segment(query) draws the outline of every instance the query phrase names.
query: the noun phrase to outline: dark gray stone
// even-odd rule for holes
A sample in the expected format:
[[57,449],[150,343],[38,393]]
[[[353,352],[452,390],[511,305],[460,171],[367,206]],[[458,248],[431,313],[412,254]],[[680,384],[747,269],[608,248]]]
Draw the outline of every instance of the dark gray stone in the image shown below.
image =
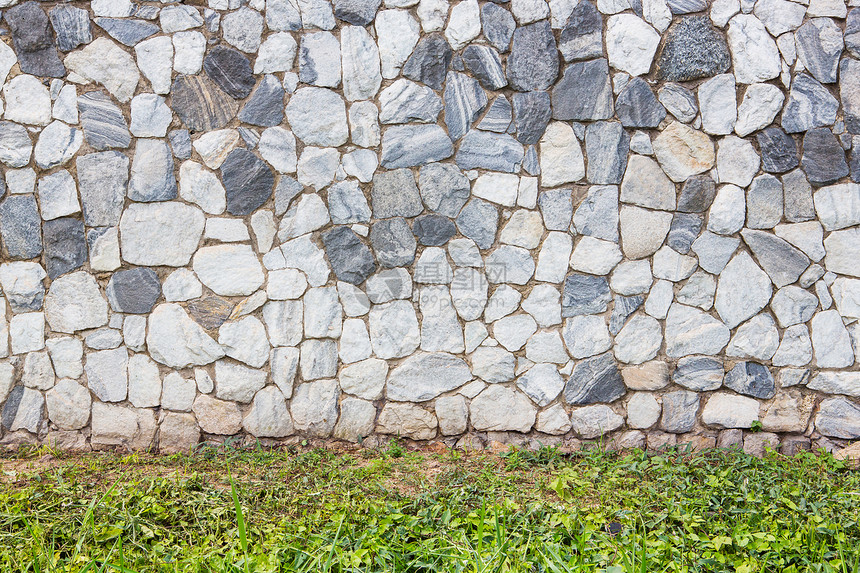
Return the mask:
[[120,108],[113,104],[109,96],[100,91],[94,91],[78,96],[77,102],[85,139],[89,145],[98,150],[103,150],[113,148],[126,148],[130,146],[131,136],[125,119]]
[[746,206],[746,226],[753,229],[771,229],[781,222],[783,215],[783,187],[781,181],[773,175],[764,174],[755,178],[747,191]]
[[444,163],[432,163],[421,167],[418,177],[420,194],[427,208],[447,217],[456,217],[470,196],[470,183],[468,179],[455,165]]
[[489,90],[499,90],[507,85],[507,81],[498,51],[488,46],[480,45],[470,45],[463,51],[462,60],[466,69],[474,75],[480,82],[483,87]]
[[716,191],[716,184],[710,176],[706,175],[698,175],[688,178],[684,184],[678,202],[677,211],[688,213],[701,213],[707,210],[711,205],[715,197]]
[[797,75],[793,80],[787,102],[782,112],[781,123],[784,130],[789,133],[802,132],[816,127],[829,126],[835,124],[839,103],[823,85],[804,72]]
[[471,127],[472,123],[478,119],[488,103],[487,96],[476,80],[458,72],[449,72],[447,76],[446,85],[444,93],[445,120],[450,138],[457,142]]
[[171,130],[168,135],[172,150],[175,157],[182,160],[191,158],[192,149],[191,140],[188,130],[182,129],[177,130]]
[[814,219],[816,215],[813,201],[812,188],[801,169],[796,169],[782,176],[784,204],[784,214],[787,220],[791,222],[800,222]]
[[204,59],[203,68],[207,75],[225,92],[233,98],[242,99],[248,96],[254,88],[255,80],[250,62],[247,57],[237,50],[220,45],[211,49]]
[[847,15],[844,32],[844,40],[845,48],[850,54],[856,58],[860,58],[860,8],[853,8]]
[[811,20],[807,20],[794,34],[798,56],[815,79],[823,83],[832,83],[837,81],[837,71],[842,50],[842,45],[833,42],[831,38],[840,36],[842,32],[830,18],[816,18]]
[[567,317],[592,314],[597,314],[605,312],[611,297],[608,281],[606,277],[575,273],[568,276],[565,280],[562,302],[562,316]]
[[627,391],[612,352],[606,353],[583,360],[575,366],[570,378],[567,382],[564,389],[564,397],[566,402],[572,405],[583,405],[599,403],[610,403],[622,397]]
[[553,113],[553,118],[560,120],[600,120],[612,118],[614,112],[613,93],[610,80],[608,64],[606,58],[574,63],[565,68],[563,77],[553,88],[551,93]]
[[479,198],[473,198],[461,211],[456,220],[457,227],[461,234],[473,240],[480,249],[489,249],[494,243],[497,230],[499,217],[498,212],[492,204]]
[[371,195],[373,217],[380,219],[394,217],[413,217],[423,212],[423,207],[418,189],[412,171],[406,168],[380,172],[374,174]]
[[614,336],[623,328],[629,318],[643,303],[645,299],[644,296],[638,295],[636,296],[616,296],[614,299],[613,310],[610,317],[609,328],[610,333]]
[[370,232],[370,238],[372,247],[381,266],[390,268],[408,265],[413,262],[416,250],[416,240],[406,220],[402,218],[394,218],[374,222]]
[[777,127],[771,127],[758,132],[756,136],[760,150],[763,170],[770,173],[783,173],[791,170],[799,165],[796,143],[792,137],[785,133],[784,129]]
[[287,211],[292,200],[302,192],[303,186],[293,178],[288,176],[281,176],[274,193],[275,197],[275,214],[280,217]]
[[48,276],[52,280],[62,275],[82,267],[88,259],[88,252],[83,221],[72,218],[60,218],[44,222],[43,227],[45,258],[45,265]]
[[255,130],[242,126],[238,126],[237,130],[245,145],[247,149],[252,150],[256,149],[259,143],[260,136]]
[[595,5],[589,1],[581,1],[574,8],[561,32],[559,42],[559,48],[565,61],[582,60],[601,57],[603,53],[602,36],[603,20]]
[[280,81],[274,75],[266,74],[239,113],[239,120],[245,123],[263,127],[272,127],[281,124],[284,118],[284,90]]
[[3,246],[7,256],[12,259],[31,259],[39,256],[42,252],[41,220],[35,198],[31,195],[11,195],[0,203],[0,235],[3,241]]
[[707,10],[708,6],[707,0],[666,0],[673,15],[695,13]]
[[707,15],[683,17],[670,27],[667,33],[662,52],[658,58],[657,74],[660,79],[676,82],[681,82],[710,77],[726,72],[732,63],[728,47],[723,34],[714,27]]
[[85,10],[68,5],[59,5],[50,10],[51,23],[56,33],[58,46],[61,51],[67,52],[92,41],[89,13]]
[[559,68],[559,59],[556,43],[548,20],[543,20],[524,26],[518,27],[514,32],[511,53],[507,60],[507,75],[510,86],[515,90],[522,91],[536,91],[547,90],[555,81],[558,76]]
[[159,31],[159,27],[154,23],[143,20],[120,18],[95,18],[94,22],[109,34],[114,39],[127,46],[132,47],[141,41],[153,35]]
[[778,288],[794,283],[809,266],[810,260],[805,254],[784,240],[768,232],[750,229],[744,229],[741,233],[743,239],[755,256],[761,266]]
[[497,171],[514,173],[518,171],[523,158],[524,152],[523,146],[508,134],[501,134],[476,130],[470,130],[462,139],[454,160],[461,169],[485,169],[491,171]]
[[664,107],[658,100],[648,84],[642,78],[636,77],[631,79],[619,95],[615,104],[616,114],[624,127],[650,128],[657,128],[666,116],[666,111]]
[[38,2],[30,1],[8,9],[3,13],[3,17],[9,27],[11,34],[20,69],[22,73],[45,77],[63,77],[66,72],[65,68],[59,57],[52,32],[49,19]]
[[490,106],[488,110],[476,127],[481,130],[503,133],[507,132],[511,124],[513,113],[512,106],[505,96],[500,94],[496,98]]
[[334,0],[333,5],[335,17],[350,24],[361,26],[365,26],[372,22],[381,3],[381,0]]
[[522,167],[526,173],[532,176],[536,176],[540,175],[540,165],[536,146],[533,145],[527,146],[523,160]]
[[774,379],[767,367],[759,363],[750,361],[745,361],[737,364],[725,374],[724,385],[738,393],[760,399],[771,399],[775,394],[775,386]]
[[325,251],[334,272],[338,279],[355,285],[361,284],[372,274],[376,271],[377,266],[371,251],[348,226],[339,226],[324,233],[322,237]]
[[440,33],[431,33],[420,40],[402,68],[402,73],[404,77],[423,83],[436,90],[441,89],[453,56],[453,51],[444,36]]
[[702,228],[703,224],[703,216],[698,214],[684,213],[674,213],[667,240],[667,245],[676,251],[682,254],[687,254]]
[[238,108],[237,104],[224,93],[214,82],[203,76],[190,76],[178,75],[173,83],[171,90],[171,107],[191,132],[202,132],[220,129],[226,126],[236,114]]
[[483,33],[488,42],[498,50],[503,53],[508,50],[516,25],[514,18],[509,11],[493,3],[485,3],[481,9],[481,20]]
[[685,433],[690,431],[694,428],[699,407],[699,396],[697,393],[685,390],[678,390],[664,395],[662,399],[662,416],[660,424],[660,428],[664,431],[672,433]]
[[568,231],[573,213],[572,198],[570,189],[561,188],[542,191],[538,197],[538,206],[541,212],[545,226],[548,230],[563,231]]
[[423,165],[450,157],[454,152],[453,144],[449,136],[440,125],[398,125],[387,128],[382,137],[382,149],[381,166],[390,169],[404,168]]
[[113,312],[136,314],[149,314],[161,295],[161,285],[155,270],[139,267],[134,269],[117,271],[112,276],[107,286],[106,293]]
[[630,137],[619,122],[596,122],[588,125],[586,132],[586,155],[588,159],[587,172],[587,179],[589,183],[598,184],[620,184],[626,168],[630,142]]
[[226,192],[227,206],[227,213],[241,216],[250,214],[266,203],[271,195],[274,185],[274,173],[268,165],[246,149],[234,149],[227,157],[221,167],[221,178]]
[[413,223],[412,230],[418,241],[423,246],[440,246],[444,245],[456,234],[457,230],[455,225],[449,218],[435,214],[428,214],[417,217]]
[[828,128],[817,128],[809,131],[804,135],[803,144],[803,151],[801,166],[809,181],[814,185],[827,185],[835,182],[849,173],[844,151],[837,139]]
[[725,372],[721,360],[704,356],[689,356],[679,359],[673,375],[673,382],[690,390],[699,392],[716,390],[721,387]]
[[522,92],[513,94],[513,114],[517,140],[524,144],[535,144],[539,142],[551,118],[551,103],[549,94],[543,90],[534,92]]

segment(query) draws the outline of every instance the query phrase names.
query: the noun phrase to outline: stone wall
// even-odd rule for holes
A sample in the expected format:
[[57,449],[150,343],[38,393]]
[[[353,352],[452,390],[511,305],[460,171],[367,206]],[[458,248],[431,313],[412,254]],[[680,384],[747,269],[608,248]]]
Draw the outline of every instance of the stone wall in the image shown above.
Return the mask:
[[267,442],[326,439],[376,443],[390,435],[478,447],[496,441],[575,445],[598,438],[618,447],[744,444],[750,452],[781,443],[785,451],[860,439],[860,202],[860,40],[860,0],[812,0],[513,0],[506,2],[419,0],[215,0],[182,3],[105,0],[62,3],[2,0],[0,156],[3,318],[0,322],[0,396],[3,445],[42,442],[60,447],[181,450],[234,435]]

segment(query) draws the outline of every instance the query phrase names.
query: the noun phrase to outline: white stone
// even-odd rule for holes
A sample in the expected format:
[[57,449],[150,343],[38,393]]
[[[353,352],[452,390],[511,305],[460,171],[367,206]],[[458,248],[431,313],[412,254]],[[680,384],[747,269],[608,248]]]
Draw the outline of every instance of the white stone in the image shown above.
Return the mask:
[[817,216],[826,231],[837,230],[860,224],[860,185],[853,183],[843,183],[820,188],[814,193],[813,198]]
[[733,74],[722,74],[714,77],[699,86],[698,93],[698,98],[703,131],[716,135],[725,135],[732,132],[736,123],[738,114],[735,80]]
[[255,368],[260,368],[268,361],[270,347],[265,328],[260,320],[253,316],[245,316],[239,320],[227,322],[220,327],[218,342],[228,356]]
[[624,418],[613,411],[609,406],[603,405],[595,405],[576,408],[574,408],[571,414],[571,420],[572,430],[583,439],[593,439],[611,432],[621,427],[624,423]]
[[616,69],[626,72],[633,76],[643,75],[649,72],[655,53],[660,41],[660,35],[647,23],[633,14],[612,15],[607,21],[606,42],[606,48],[610,65]]
[[[77,124],[79,118],[77,104],[77,90],[75,85],[67,84],[60,89],[60,91],[53,104],[52,113],[53,117],[68,124]],[[2,71],[2,64],[0,64],[0,71]]]
[[[447,0],[420,0],[418,3],[417,12],[423,31],[426,33],[442,30],[447,19],[449,4]],[[377,26],[378,24],[378,15],[377,17]]]
[[809,363],[813,357],[813,352],[811,339],[806,325],[794,325],[785,330],[782,341],[777,351],[772,358],[772,364],[775,366],[803,366]]
[[[781,90],[772,84],[753,84],[748,87],[737,111],[738,119],[735,125],[735,132],[741,137],[746,136],[771,124],[783,105],[785,97]],[[786,0],[784,4],[793,4]]]
[[[377,14],[374,22],[381,61],[381,73],[383,78],[392,79],[397,77],[402,66],[409,57],[418,41],[420,33],[418,22],[405,10],[383,10]],[[444,10],[447,16],[447,4]]]
[[291,131],[277,126],[265,129],[261,135],[258,146],[261,157],[280,173],[295,173],[297,168],[296,138]]
[[88,386],[99,399],[104,402],[119,402],[127,399],[128,385],[128,351],[124,346],[116,349],[87,353],[85,368]]
[[324,251],[311,241],[310,235],[306,235],[282,244],[281,249],[283,260],[282,266],[276,268],[293,268],[301,270],[306,274],[308,282],[311,286],[320,286],[326,283],[330,270],[326,261]]
[[668,246],[664,246],[655,253],[653,259],[653,273],[656,278],[663,279],[674,282],[678,282],[688,278],[693,274],[697,267],[697,263],[694,257],[679,254]]
[[[94,81],[103,85],[115,97],[121,102],[126,102],[130,100],[134,93],[140,78],[140,74],[133,58],[115,43],[106,37],[100,37],[80,49],[69,54],[64,60],[64,64],[68,70],[89,81]],[[169,37],[163,37],[170,44]],[[169,51],[172,52],[172,44]]]
[[289,71],[293,66],[297,49],[297,44],[292,35],[286,32],[279,32],[268,36],[258,50],[254,65],[254,74],[261,74],[285,71]]
[[463,330],[460,324],[447,287],[443,286],[430,286],[421,288],[418,294],[419,298],[419,309],[422,315],[421,330],[421,349],[430,352],[442,351],[454,353],[462,353],[465,349]]
[[709,210],[707,230],[722,235],[730,235],[740,231],[746,221],[746,198],[744,190],[734,185],[725,185],[718,189],[714,200]]
[[842,318],[836,310],[827,310],[818,313],[811,320],[812,341],[817,365],[821,368],[843,368],[851,366],[854,362],[855,358],[849,334],[843,323]]
[[306,145],[297,164],[297,176],[300,184],[312,187],[317,191],[329,185],[334,179],[339,165],[340,155],[336,149],[330,148],[320,148]]
[[481,33],[481,27],[480,12],[478,4],[476,0],[462,0],[451,8],[448,24],[445,30],[445,36],[452,49],[456,51],[462,48]]
[[519,183],[519,177],[513,174],[499,173],[487,173],[478,177],[473,184],[472,194],[492,202],[511,207],[515,205],[517,200]]
[[92,399],[88,390],[73,380],[65,379],[59,381],[56,386],[47,392],[45,396],[48,417],[60,430],[76,430],[84,428],[89,421]]
[[770,360],[778,348],[779,344],[779,334],[773,319],[769,314],[761,313],[739,326],[726,349],[726,356],[755,358],[761,360]]
[[164,379],[162,387],[161,407],[167,410],[182,412],[186,412],[191,411],[196,394],[196,383],[194,379],[185,379],[177,372],[170,372]]
[[420,335],[418,323],[412,304],[408,301],[399,300],[374,306],[369,313],[370,334],[373,348],[377,357],[385,359],[401,357],[409,355],[420,345]]
[[195,322],[191,318],[182,307],[174,303],[166,303],[156,306],[149,318],[149,328],[146,339],[149,352],[153,359],[172,368],[185,368],[189,366],[208,364],[224,356],[224,352],[218,343],[214,340]]
[[553,283],[561,283],[566,275],[572,250],[572,239],[568,233],[556,231],[548,232],[539,253],[537,265],[534,276],[535,280]]
[[540,152],[541,186],[546,187],[553,187],[567,183],[579,181],[585,176],[585,166],[580,144],[575,135],[572,127],[566,123],[560,122],[551,122],[547,127],[540,141]]
[[729,341],[729,328],[720,321],[708,314],[695,308],[676,303],[671,305],[667,314],[665,330],[666,346],[666,354],[671,357],[681,357],[695,354],[716,355],[724,348]]
[[624,253],[628,258],[637,259],[651,255],[657,251],[663,243],[670,229],[673,217],[671,213],[644,209],[626,205],[621,208],[619,218],[622,243]]
[[616,358],[621,362],[633,364],[640,364],[655,357],[660,349],[663,340],[662,327],[654,318],[643,314],[635,314],[627,323],[616,336],[614,351]]
[[[674,184],[662,171],[656,161],[648,157],[634,154],[630,156],[622,183],[620,198],[622,202],[630,203],[647,208],[665,210],[674,210],[676,205],[676,192]],[[581,208],[577,210],[575,220],[578,229],[585,226],[585,222],[578,221]],[[603,236],[599,238],[612,239],[612,236]],[[617,214],[617,205],[614,210]],[[588,196],[593,196],[591,191]]]
[[555,365],[543,363],[544,364],[536,364],[525,373],[517,378],[517,387],[530,397],[534,403],[541,407],[549,405],[561,392],[564,386],[564,382]]
[[807,222],[788,224],[778,224],[774,229],[775,234],[801,250],[814,261],[820,261],[826,254],[823,242],[823,231],[821,223],[817,221],[807,221]]
[[555,286],[544,284],[533,287],[527,298],[522,304],[522,308],[531,315],[535,319],[539,326],[544,327],[561,324],[561,305],[560,294]]
[[624,261],[617,265],[613,271],[610,278],[610,285],[613,291],[619,294],[627,296],[631,295],[648,293],[651,288],[653,278],[651,272],[651,266],[647,260],[641,260],[637,261]]
[[221,129],[213,131],[206,132],[192,142],[192,146],[198,153],[206,166],[212,169],[218,169],[232,150],[239,144],[240,136],[237,130],[233,129]]
[[83,271],[79,271],[65,275],[54,280],[45,299],[45,315],[52,330],[56,332],[72,333],[82,330],[103,326],[108,323],[107,303],[92,275]]
[[167,129],[171,123],[173,118],[171,109],[167,105],[164,98],[153,94],[139,94],[131,100],[131,121],[130,128],[131,134],[137,137],[166,137]]
[[339,382],[343,392],[368,400],[376,400],[381,398],[388,372],[388,365],[384,360],[370,358],[345,367],[340,371]]
[[335,287],[310,288],[303,297],[304,313],[304,332],[306,337],[313,338],[337,338],[342,332],[342,310]]
[[490,323],[515,311],[519,306],[522,296],[518,291],[507,285],[501,285],[495,289],[487,304],[484,314],[484,321]]
[[128,400],[137,408],[160,406],[161,401],[162,383],[157,364],[145,354],[134,354],[128,360]]
[[806,10],[802,4],[791,1],[783,0],[759,0],[756,4],[754,10],[754,14],[762,21],[769,32],[775,37],[780,36],[785,33],[795,31],[802,23]]
[[291,414],[296,429],[309,435],[319,437],[326,437],[331,433],[336,423],[338,412],[337,412],[339,388],[336,380],[320,380],[299,385],[290,404]]
[[640,429],[646,429],[656,424],[662,411],[662,407],[655,397],[653,393],[647,392],[634,392],[627,404],[627,423],[631,428]]
[[381,85],[382,77],[380,71],[380,55],[376,44],[365,28],[360,26],[345,26],[341,31],[341,43],[344,97],[349,101],[370,99],[376,95]]
[[833,232],[825,239],[824,244],[827,254],[824,260],[824,266],[828,271],[851,276],[860,277],[860,229],[854,228]]
[[180,74],[192,75],[197,73],[201,70],[206,44],[205,37],[200,32],[194,31],[184,31],[176,33],[172,37],[172,41],[175,53],[173,64],[174,71]]
[[278,236],[279,240],[284,241],[309,233],[326,225],[330,222],[329,211],[322,199],[317,194],[309,193],[301,196],[286,213],[281,221]]
[[537,330],[537,325],[534,319],[528,314],[518,314],[503,318],[493,323],[492,329],[494,338],[505,348],[510,351],[515,351],[520,350]]
[[204,228],[204,215],[199,209],[176,202],[167,203],[131,204],[125,209],[120,224],[120,231],[122,238],[122,258],[129,263],[146,266],[171,266],[178,267],[187,265],[197,247]]
[[250,236],[246,225],[242,220],[225,218],[207,218],[204,234],[204,239],[209,239],[221,242],[241,242],[250,240]]
[[[597,275],[607,275],[623,257],[621,251],[616,243],[585,236],[580,239],[570,259],[570,267],[575,270]],[[622,235],[624,229],[622,223]]]
[[760,163],[759,156],[749,141],[733,136],[724,137],[719,143],[717,154],[717,170],[719,175],[720,183],[732,183],[741,187],[745,187],[749,185],[759,169]]
[[220,399],[245,403],[249,403],[258,390],[262,389],[265,385],[267,376],[266,372],[231,363],[224,360],[220,360],[215,363],[215,379],[216,385],[215,396]]
[[499,385],[491,385],[472,400],[470,408],[472,426],[479,431],[511,431],[528,432],[535,424],[537,409],[526,395]]
[[611,348],[612,342],[604,317],[597,315],[583,315],[566,319],[563,332],[564,342],[571,356],[576,359],[585,358],[599,354]]
[[173,45],[169,36],[158,36],[138,43],[134,48],[138,66],[143,74],[149,81],[153,91],[158,94],[169,94],[173,63]]
[[761,21],[752,14],[738,14],[730,19],[727,35],[733,63],[736,82],[744,84],[752,84],[766,81],[777,77],[781,70],[779,53],[775,42],[770,36]]
[[643,0],[642,7],[644,19],[660,32],[661,34],[667,30],[672,21],[672,14],[666,0]]
[[80,212],[77,190],[73,177],[65,170],[61,170],[41,178],[38,183],[38,195],[41,215],[44,220],[50,220]]
[[380,131],[378,119],[379,111],[375,103],[368,101],[356,102],[351,105],[349,111],[349,128],[351,135],[352,142],[356,145],[363,147],[374,147],[380,144]]
[[51,100],[49,90],[33,75],[21,74],[11,79],[3,88],[3,94],[6,104],[5,119],[20,123],[45,126],[51,121]]
[[38,167],[47,169],[64,164],[71,160],[83,143],[83,135],[80,130],[74,129],[60,121],[54,121],[43,129],[34,148],[34,159]]
[[519,25],[525,25],[547,18],[550,14],[550,8],[545,0],[512,0],[511,5],[511,10]]
[[264,277],[262,266],[250,245],[240,245],[227,244],[200,248],[193,258],[193,269],[202,283],[211,289],[217,294],[224,296],[234,296],[249,295],[256,291],[263,283]]
[[722,392],[712,394],[702,410],[702,422],[707,425],[729,428],[749,429],[755,421],[759,420],[759,402],[755,399]]
[[164,281],[162,285],[162,291],[165,297],[168,302],[179,302],[189,300],[202,296],[202,285],[197,279],[193,272],[187,269],[177,269],[170,274]]

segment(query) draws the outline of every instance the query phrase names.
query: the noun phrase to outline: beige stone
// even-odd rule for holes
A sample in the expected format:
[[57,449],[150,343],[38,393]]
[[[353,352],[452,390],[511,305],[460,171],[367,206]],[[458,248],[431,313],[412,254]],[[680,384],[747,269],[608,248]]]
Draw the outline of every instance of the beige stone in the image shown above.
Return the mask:
[[673,122],[658,136],[654,140],[652,144],[653,150],[664,172],[675,182],[682,182],[691,176],[705,172],[714,166],[716,158],[713,142],[707,135],[678,122]]

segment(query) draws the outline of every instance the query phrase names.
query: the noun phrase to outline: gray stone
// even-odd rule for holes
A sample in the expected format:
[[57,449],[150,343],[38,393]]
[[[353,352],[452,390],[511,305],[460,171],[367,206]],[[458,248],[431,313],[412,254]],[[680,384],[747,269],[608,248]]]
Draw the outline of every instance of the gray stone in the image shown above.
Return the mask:
[[704,223],[704,219],[702,215],[686,213],[677,213],[673,215],[671,225],[666,240],[666,244],[674,250],[682,254],[688,254],[693,243],[698,236]]
[[746,229],[741,232],[743,238],[772,280],[778,288],[795,282],[806,269],[810,262],[807,256],[784,240],[763,231]]
[[573,222],[578,233],[585,235],[616,242],[618,241],[618,224],[619,212],[617,187],[611,186],[593,186],[589,190],[585,199],[578,207],[573,217]]
[[860,133],[860,62],[851,58],[845,58],[840,65],[839,72],[840,79],[839,83],[841,103],[843,107],[845,124],[848,132],[853,134]]
[[155,24],[144,20],[117,18],[94,18],[94,23],[104,30],[114,39],[127,46],[132,47],[141,41],[153,35],[159,31],[159,27]]
[[799,165],[796,142],[779,127],[771,127],[759,132],[756,137],[761,153],[763,170],[769,173],[784,173],[793,169]]
[[111,226],[119,223],[129,177],[129,159],[120,152],[103,152],[79,156],[76,161],[79,190],[81,195],[84,219],[88,226]]
[[506,52],[510,44],[516,25],[514,18],[509,11],[495,3],[485,3],[481,9],[481,22],[484,35],[488,42],[501,52]]
[[42,252],[42,246],[41,223],[35,199],[32,195],[12,195],[4,199],[0,206],[0,233],[5,251],[11,259],[31,259],[39,256]]
[[610,81],[608,64],[606,59],[597,59],[571,64],[565,68],[562,79],[556,83],[551,92],[553,113],[553,118],[560,120],[601,120],[611,118],[614,113],[613,93]]
[[482,119],[477,125],[477,129],[502,133],[508,132],[513,116],[513,109],[510,103],[504,95],[500,95],[495,98]]
[[707,16],[702,15],[682,18],[669,28],[658,62],[657,72],[660,79],[675,82],[687,81],[710,77],[726,72],[731,63],[728,47],[722,34],[712,26]]
[[454,165],[443,163],[431,163],[421,167],[419,171],[419,186],[421,197],[428,208],[447,217],[456,217],[470,196],[470,184],[468,178]]
[[613,310],[610,318],[609,327],[609,331],[613,336],[619,333],[625,325],[628,319],[642,304],[645,300],[643,296],[616,296],[614,299]]
[[559,40],[559,49],[565,61],[582,60],[599,57],[603,55],[602,34],[603,23],[600,13],[590,1],[582,1],[575,5],[562,29]]
[[716,355],[729,343],[730,331],[723,322],[700,310],[685,305],[674,303],[669,309],[665,326],[666,354],[671,357],[681,357],[695,354]]
[[448,72],[446,80],[446,85],[444,93],[445,111],[445,119],[449,136],[455,141],[461,138],[470,128],[472,124],[480,115],[486,107],[488,102],[486,95],[477,81],[463,74],[456,72]]
[[446,244],[450,238],[454,236],[457,231],[455,225],[449,218],[433,214],[418,216],[413,223],[412,230],[418,240],[418,243],[425,246],[442,246]]
[[499,90],[503,88],[507,85],[507,80],[505,76],[500,57],[497,51],[490,47],[481,45],[470,45],[463,51],[462,58],[465,68],[477,78],[483,87],[489,90]]
[[173,156],[167,142],[161,139],[140,138],[137,142],[129,183],[128,195],[131,200],[142,202],[165,201],[176,198],[178,189],[174,173],[174,167]]
[[803,132],[813,128],[832,125],[835,123],[839,103],[825,87],[806,73],[799,73],[792,83],[788,99],[782,114],[781,124],[783,129],[789,133]]
[[86,262],[88,254],[83,222],[72,218],[60,218],[44,222],[43,231],[46,269],[49,277],[53,279],[61,275],[81,267]]
[[0,124],[0,162],[10,167],[24,167],[29,163],[33,148],[32,142],[25,128],[21,125],[8,121],[2,121]]
[[848,12],[845,23],[844,40],[846,50],[854,57],[860,57],[860,10],[853,9]]
[[10,392],[0,413],[0,420],[2,424],[8,431],[25,430],[35,434],[39,431],[44,419],[44,399],[40,391],[22,386],[15,386]]
[[78,96],[78,108],[85,139],[92,147],[98,150],[103,150],[111,148],[126,148],[130,146],[131,138],[126,122],[120,109],[112,103],[110,97],[102,92],[94,91]]
[[136,314],[149,314],[161,294],[161,285],[155,272],[147,268],[137,268],[135,269],[118,271],[112,275],[106,290],[107,296],[113,310],[117,312]]
[[524,144],[536,144],[541,138],[551,117],[550,95],[546,92],[527,92],[525,93],[514,93],[513,98],[513,115],[518,141]]
[[420,40],[401,70],[404,77],[420,82],[436,90],[441,89],[453,56],[453,51],[444,36],[440,33],[430,33]]
[[688,89],[678,84],[672,83],[665,83],[658,91],[658,98],[668,111],[680,121],[686,123],[691,121],[697,116],[699,109],[695,93]]
[[569,317],[590,314],[597,314],[605,312],[611,299],[608,281],[605,277],[574,273],[570,275],[565,279],[562,303],[562,317]]
[[576,365],[564,389],[564,398],[567,403],[574,405],[583,405],[599,403],[610,403],[622,397],[626,392],[626,388],[614,357],[610,351],[603,354],[586,359]]
[[118,402],[126,399],[128,386],[128,351],[124,346],[116,349],[96,352],[87,354],[85,367],[88,386],[99,399],[104,402]]
[[673,375],[673,382],[684,387],[697,392],[709,391],[719,389],[723,383],[724,373],[722,362],[717,359],[700,356],[690,356],[679,359]]
[[283,104],[284,90],[280,81],[274,75],[266,74],[242,108],[238,115],[240,121],[253,125],[265,127],[270,127],[282,124],[284,117]]
[[803,172],[800,168],[783,175],[784,216],[787,220],[792,222],[805,221],[810,220],[815,218],[815,210],[813,200],[812,189]]
[[857,439],[860,435],[860,408],[844,397],[824,399],[815,418],[815,427],[822,435],[844,439]]
[[338,279],[356,285],[360,284],[377,269],[372,253],[367,246],[363,244],[356,234],[350,228],[341,226],[324,233],[322,237],[327,256]]
[[716,186],[712,178],[706,175],[690,177],[684,184],[678,202],[677,210],[686,213],[701,213],[707,210],[713,202],[716,192]]
[[772,375],[767,367],[757,362],[746,361],[738,363],[730,370],[726,374],[724,382],[725,386],[741,394],[761,399],[771,399],[775,394],[775,383]]
[[456,220],[457,227],[462,234],[471,239],[482,249],[488,249],[493,245],[498,225],[498,212],[493,205],[479,198],[474,198],[462,210]]
[[462,139],[455,157],[456,164],[462,169],[485,169],[491,171],[496,171],[513,173],[518,171],[523,160],[525,151],[522,145],[509,135],[475,130],[471,130]]
[[549,22],[544,20],[524,26],[520,26],[514,31],[511,52],[507,62],[507,77],[512,88],[519,91],[547,90],[557,78],[559,70],[559,59],[555,40]]
[[226,191],[227,205],[227,212],[233,215],[247,215],[253,212],[263,205],[271,196],[274,185],[274,174],[271,168],[251,152],[244,149],[233,149],[221,165],[221,178]]
[[384,167],[390,169],[418,166],[448,158],[454,153],[452,141],[443,128],[437,125],[405,125],[389,127],[384,133],[382,139],[382,154],[380,164]]
[[192,149],[190,135],[187,129],[178,129],[169,131],[168,137],[174,156],[180,159],[187,159],[191,157]]
[[828,128],[817,128],[807,131],[803,139],[803,153],[801,161],[801,167],[806,174],[810,182],[816,185],[825,185],[833,183],[849,174],[844,151],[836,138]]
[[419,353],[409,357],[390,372],[386,385],[386,395],[388,399],[399,401],[418,402],[429,400],[445,392],[456,389],[472,379],[472,374],[464,360],[443,352],[434,353]]
[[405,79],[401,78],[381,92],[379,100],[381,110],[379,119],[382,124],[396,124],[412,122],[434,123],[443,107],[441,98],[430,88]]
[[410,264],[414,260],[416,248],[416,242],[408,223],[402,218],[394,218],[374,222],[370,234],[371,243],[379,263],[384,267],[397,267]]
[[423,207],[417,186],[412,172],[407,169],[394,169],[396,170],[377,173],[374,177],[371,195],[373,215],[377,218],[404,217],[413,217],[421,213]]
[[188,129],[194,132],[204,132],[224,128],[236,114],[238,108],[237,104],[209,78],[202,76],[177,75],[171,87],[171,106]]
[[381,0],[334,0],[333,4],[335,17],[353,25],[364,26],[372,22],[381,3]]
[[650,87],[643,79],[636,77],[630,80],[618,96],[615,104],[616,114],[624,127],[655,128],[666,118],[666,111],[663,105],[658,101]]
[[86,10],[68,5],[58,5],[51,9],[50,16],[51,22],[57,36],[57,44],[59,49],[64,52],[70,51],[81,45],[92,41],[92,36],[90,30],[90,17]]
[[225,46],[219,45],[210,50],[204,59],[203,68],[209,78],[225,92],[235,99],[243,99],[249,95],[254,87],[255,80],[250,63],[247,57],[237,50]]
[[798,59],[817,81],[824,83],[832,83],[837,81],[837,69],[843,48],[842,32],[837,26],[834,21],[828,18],[816,18],[809,20],[796,31],[795,38]]
[[666,432],[675,433],[683,433],[691,431],[695,425],[699,404],[699,394],[685,390],[680,390],[665,394],[662,398],[662,416],[660,424],[660,428]]
[[3,17],[9,27],[21,72],[25,74],[31,74],[36,76],[61,77],[65,76],[66,70],[59,58],[48,17],[38,3],[30,1],[4,11]]

